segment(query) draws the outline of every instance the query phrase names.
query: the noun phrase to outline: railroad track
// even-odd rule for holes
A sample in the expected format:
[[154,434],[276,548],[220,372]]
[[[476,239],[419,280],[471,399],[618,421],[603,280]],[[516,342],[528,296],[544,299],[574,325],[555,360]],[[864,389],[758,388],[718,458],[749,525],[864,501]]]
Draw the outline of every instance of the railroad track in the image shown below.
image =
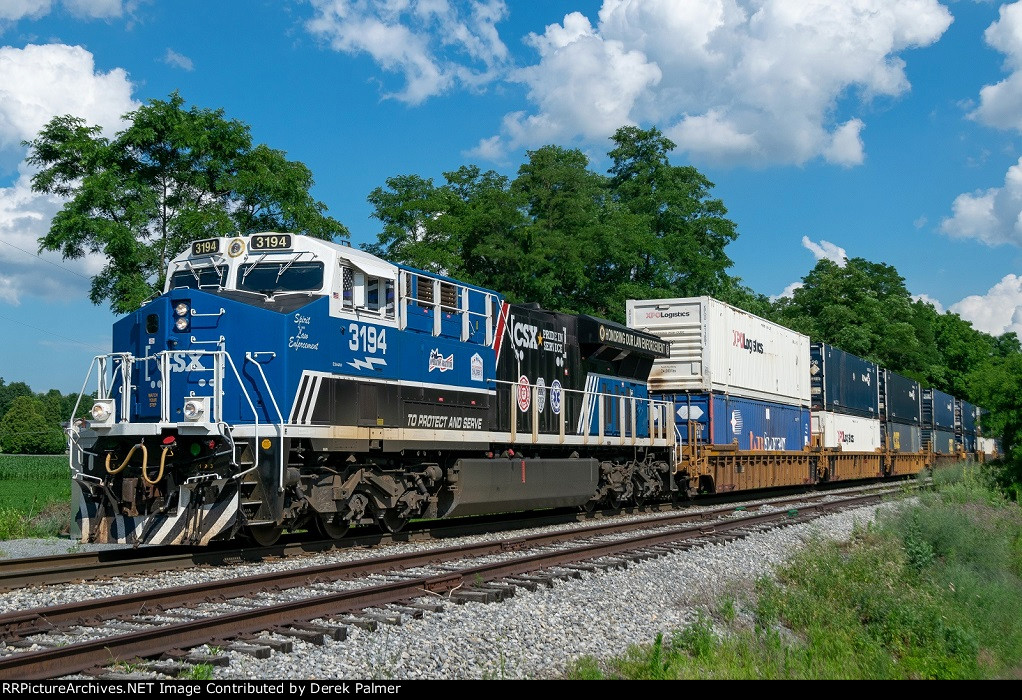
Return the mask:
[[[831,512],[878,502],[888,493],[873,490],[865,495],[849,495],[827,502],[807,503],[804,497],[796,509],[778,502],[763,504],[774,509],[755,512],[757,505],[715,510],[716,520],[707,520],[710,514],[675,513],[652,520],[602,523],[568,531],[522,536],[510,539],[284,571],[11,613],[0,616],[0,637],[8,641],[6,656],[0,659],[0,678],[38,679],[79,673],[138,658],[179,658],[203,644],[214,643],[248,653],[268,654],[282,642],[263,636],[267,631],[320,643],[327,637],[343,639],[349,625],[367,626],[394,614],[392,605],[404,613],[443,609],[443,602],[474,600],[488,602],[512,595],[516,588],[533,588],[558,576],[580,575],[581,570],[624,566],[629,561],[661,556],[675,551],[743,537],[761,530],[803,522]],[[75,627],[87,627],[91,638],[78,642],[71,634]],[[372,609],[384,612],[360,616],[361,612]]]
[[[207,547],[167,546],[113,549],[16,559],[0,559],[0,593],[32,586],[49,585],[194,568],[198,566],[221,566],[263,562],[269,560],[398,542],[419,542],[581,522],[622,514],[652,514],[674,510],[676,506],[668,503],[648,505],[644,507],[592,513],[580,513],[575,510],[512,519],[483,516],[460,519],[456,522],[440,521],[417,523],[405,531],[394,534],[366,532],[339,540],[310,540],[307,535],[294,535],[270,547],[224,545]],[[811,497],[825,497],[826,490],[784,490],[798,495],[774,503],[800,502]],[[718,497],[717,502],[732,504],[763,499],[763,495],[742,494],[739,498]],[[732,506],[710,511],[715,514],[731,510]],[[697,505],[710,505],[711,501],[703,499]]]

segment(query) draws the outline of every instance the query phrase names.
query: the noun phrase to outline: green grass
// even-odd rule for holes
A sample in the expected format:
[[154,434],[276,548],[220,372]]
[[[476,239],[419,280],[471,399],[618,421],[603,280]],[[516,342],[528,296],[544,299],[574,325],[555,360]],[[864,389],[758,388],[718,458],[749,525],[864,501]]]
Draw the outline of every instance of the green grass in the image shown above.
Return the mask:
[[726,595],[686,629],[642,647],[634,647],[613,661],[579,660],[569,672],[572,678],[685,679],[689,678],[866,679],[969,679],[1022,678],[1022,508],[993,491],[981,471],[961,469],[940,474],[933,491],[921,494],[918,504],[883,515],[876,525],[857,532],[851,542],[816,541],[777,572],[777,577],[759,580],[754,589],[740,596]]
[[70,516],[70,473],[66,456],[22,456],[0,455],[0,540],[27,537],[55,536],[67,528]]

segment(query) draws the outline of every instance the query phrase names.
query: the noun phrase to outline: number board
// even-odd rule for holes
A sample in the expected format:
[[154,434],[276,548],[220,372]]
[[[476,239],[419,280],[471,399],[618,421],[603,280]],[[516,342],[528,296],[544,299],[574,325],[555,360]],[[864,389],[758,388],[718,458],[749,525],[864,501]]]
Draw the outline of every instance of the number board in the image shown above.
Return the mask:
[[195,256],[214,254],[219,253],[220,249],[220,239],[207,239],[205,240],[197,241],[192,243],[191,255]]
[[252,251],[284,249],[290,249],[292,246],[292,236],[289,234],[262,234],[258,235],[253,235],[250,240],[250,247]]

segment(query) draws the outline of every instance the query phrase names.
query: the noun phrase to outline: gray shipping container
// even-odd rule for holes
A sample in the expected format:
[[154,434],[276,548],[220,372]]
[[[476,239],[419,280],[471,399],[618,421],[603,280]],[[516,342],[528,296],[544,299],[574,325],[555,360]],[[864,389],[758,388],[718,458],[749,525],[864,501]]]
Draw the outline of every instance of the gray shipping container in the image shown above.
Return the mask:
[[922,439],[924,446],[929,443],[933,451],[938,454],[954,454],[956,451],[956,442],[954,432],[950,430],[935,429],[931,429],[924,427],[922,430]]
[[895,422],[888,422],[885,424],[888,449],[893,452],[910,453],[920,452],[922,448],[922,442],[921,427],[917,424],[910,424]]

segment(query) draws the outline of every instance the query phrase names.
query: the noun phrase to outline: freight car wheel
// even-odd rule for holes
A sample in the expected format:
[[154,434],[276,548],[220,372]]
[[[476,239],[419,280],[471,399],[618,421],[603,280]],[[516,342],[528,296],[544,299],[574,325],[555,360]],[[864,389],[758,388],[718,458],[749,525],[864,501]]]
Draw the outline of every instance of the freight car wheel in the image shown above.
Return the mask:
[[386,510],[380,516],[378,521],[381,529],[385,532],[390,534],[394,534],[402,530],[408,522],[408,519],[398,515],[392,510]]
[[343,539],[348,532],[350,527],[350,521],[332,517],[320,516],[315,521],[314,527],[318,534],[330,539],[338,540]]
[[275,525],[252,525],[247,528],[247,537],[255,544],[262,547],[267,547],[271,546],[277,542],[283,532],[283,528]]

